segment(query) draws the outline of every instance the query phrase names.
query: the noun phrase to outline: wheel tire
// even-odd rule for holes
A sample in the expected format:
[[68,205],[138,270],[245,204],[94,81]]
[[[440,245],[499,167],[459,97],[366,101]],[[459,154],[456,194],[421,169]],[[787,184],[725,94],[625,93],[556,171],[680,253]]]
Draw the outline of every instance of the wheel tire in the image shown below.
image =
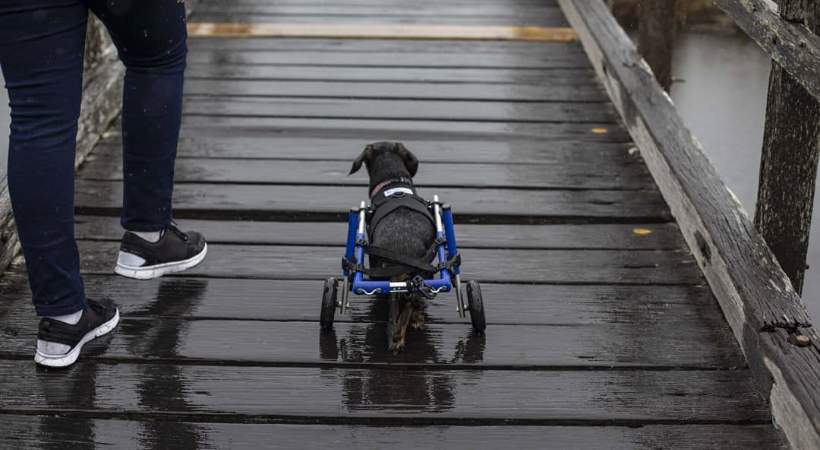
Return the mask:
[[484,308],[480,285],[477,281],[469,281],[466,285],[466,292],[470,316],[473,328],[475,332],[480,334],[485,332],[486,328],[486,324]]
[[337,305],[337,284],[335,278],[329,278],[324,283],[321,312],[320,317],[320,325],[323,330],[329,330],[333,328],[334,318]]

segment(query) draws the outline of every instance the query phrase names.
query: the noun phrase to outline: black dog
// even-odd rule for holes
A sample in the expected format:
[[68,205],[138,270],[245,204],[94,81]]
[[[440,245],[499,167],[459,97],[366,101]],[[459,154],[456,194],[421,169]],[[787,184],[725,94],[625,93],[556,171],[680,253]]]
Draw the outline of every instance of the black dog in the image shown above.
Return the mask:
[[[368,222],[368,229],[371,278],[381,278],[393,281],[404,281],[431,274],[424,273],[425,265],[431,261],[435,254],[435,222],[427,207],[427,202],[417,195],[412,178],[417,173],[419,161],[402,143],[378,142],[367,146],[353,164],[350,174],[357,172],[365,163],[370,177],[369,194],[374,210]],[[390,351],[398,352],[404,347],[408,325],[419,329],[424,323],[424,297],[416,293],[391,295],[387,331]]]

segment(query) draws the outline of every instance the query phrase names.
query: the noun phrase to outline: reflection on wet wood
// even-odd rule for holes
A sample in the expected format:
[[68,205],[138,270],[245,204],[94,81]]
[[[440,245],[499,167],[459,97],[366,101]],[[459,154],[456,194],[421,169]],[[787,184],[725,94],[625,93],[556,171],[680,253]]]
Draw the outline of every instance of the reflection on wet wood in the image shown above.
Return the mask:
[[523,102],[543,101],[564,102],[603,102],[606,96],[602,91],[584,86],[572,86],[569,81],[547,87],[521,84],[502,84],[486,82],[463,83],[447,85],[423,81],[399,84],[394,81],[371,81],[367,83],[355,80],[332,81],[312,80],[307,81],[278,79],[264,80],[225,78],[204,78],[186,80],[185,90],[187,97],[282,97],[339,99],[353,97],[368,99],[492,101],[509,100]]
[[[643,368],[652,370],[670,368],[703,369],[736,369],[745,367],[745,362],[727,330],[718,322],[713,329],[696,322],[683,322],[672,327],[654,327],[649,331],[629,323],[577,326],[544,326],[487,324],[492,328],[492,345],[487,346],[485,337],[473,335],[469,323],[428,324],[421,331],[411,331],[408,338],[413,344],[397,356],[387,350],[386,323],[336,323],[333,333],[320,333],[317,322],[280,322],[205,320],[184,321],[173,319],[134,320],[123,319],[118,331],[108,342],[102,359],[138,361],[146,358],[164,360],[170,364],[185,362],[227,365],[355,365],[466,366],[530,370],[563,368],[581,369],[604,368]],[[32,328],[8,322],[0,348],[2,355],[24,354],[36,338]],[[387,309],[373,303],[370,314],[376,316],[387,313]],[[659,340],[664,342],[662,349],[653,344]]]
[[[654,187],[653,181],[643,165],[636,161],[625,164],[612,164],[599,170],[594,160],[583,161],[580,157],[578,162],[534,165],[517,165],[441,163],[425,163],[422,170],[413,180],[421,189],[429,186],[436,187],[503,188],[513,185],[520,189],[581,189],[646,190]],[[350,165],[348,161],[312,161],[225,159],[186,159],[178,160],[175,170],[175,183],[209,183],[336,186],[345,185],[368,186],[367,172],[362,171],[353,176],[348,175]],[[100,156],[87,164],[80,173],[81,178],[92,180],[120,181],[123,177],[122,158],[118,155],[109,154]]]
[[[679,325],[685,328],[704,326],[703,333],[710,334],[724,326],[717,307],[707,288],[703,286],[624,286],[602,285],[517,285],[484,283],[482,287],[485,296],[493,300],[489,306],[494,324],[566,325],[633,324],[635,333],[652,336],[655,328],[674,330]],[[317,321],[316,309],[317,283],[312,280],[213,279],[182,277],[136,282],[109,275],[85,276],[86,291],[91,298],[110,297],[116,301],[123,316],[131,318],[163,318],[199,320],[210,319],[273,321]],[[0,284],[0,295],[9,302],[2,318],[10,323],[24,323],[35,318],[29,307],[28,284],[21,274],[17,273],[4,278]],[[372,297],[356,296],[351,299],[354,306],[350,316],[337,316],[338,322],[382,322],[386,318],[380,315],[383,305]],[[427,307],[427,323],[465,323],[457,316],[452,295],[443,295]]]
[[[431,141],[427,139],[400,139],[420,159],[424,173],[426,163],[473,164],[534,165],[546,164],[571,166],[581,160],[599,161],[603,170],[610,166],[624,166],[641,162],[640,155],[635,152],[630,153],[631,144],[625,143],[560,140],[483,140],[455,139],[451,138],[438,141]],[[363,150],[365,143],[380,139],[363,133],[361,137],[328,134],[324,136],[278,136],[258,130],[242,130],[220,129],[216,131],[198,127],[181,139],[179,153],[180,158],[269,159],[303,161],[307,167],[310,161],[340,161],[348,165]],[[116,158],[121,150],[121,140],[118,133],[112,133],[100,147],[99,158]],[[392,138],[385,135],[382,139]]]
[[[558,221],[665,222],[671,219],[660,195],[653,191],[610,191],[594,190],[572,191],[493,189],[432,188],[418,190],[423,195],[438,194],[442,200],[457,206],[455,210],[460,220],[473,223],[553,223]],[[175,213],[177,217],[231,219],[282,220],[297,219],[344,220],[349,208],[359,204],[367,194],[367,189],[361,187],[281,186],[191,184],[181,184],[175,187]],[[122,183],[114,182],[80,180],[77,184],[77,208],[79,212],[112,215],[119,213],[122,196]]]
[[[699,284],[703,282],[700,272],[689,254],[681,251],[540,250],[464,249],[462,270],[466,279],[476,279],[488,282],[502,282],[560,284],[655,284],[662,285]],[[241,278],[292,279],[308,279],[321,280],[339,273],[342,247],[267,246],[249,245],[214,245],[210,246],[207,260],[189,273],[202,276]],[[119,243],[80,241],[82,271],[89,274],[110,274]]]
[[276,444],[283,448],[300,448],[308,442],[311,448],[325,450],[338,449],[341,441],[349,448],[389,448],[397,450],[413,450],[421,448],[446,448],[456,450],[496,450],[500,448],[530,448],[534,445],[541,449],[558,450],[577,448],[592,450],[656,450],[661,443],[678,450],[698,450],[709,447],[730,450],[754,448],[785,449],[772,435],[768,426],[705,425],[649,426],[636,427],[576,426],[567,427],[499,426],[468,427],[462,426],[431,426],[426,433],[415,427],[385,427],[354,425],[309,425],[151,421],[147,420],[107,419],[3,415],[5,434],[0,435],[0,447],[19,448],[52,448],[69,441],[79,446],[98,444],[120,446],[124,448],[172,448],[177,449],[200,448],[214,449],[231,448],[253,448],[275,436]]
[[[134,414],[183,415],[187,418],[217,414],[237,420],[290,421],[305,423],[349,421],[388,425],[429,424],[498,424],[509,423],[553,425],[567,424],[616,425],[711,422],[761,424],[771,420],[766,402],[754,392],[749,377],[740,377],[733,371],[583,371],[429,370],[293,367],[235,367],[141,363],[102,364],[91,361],[81,362],[72,371],[40,372],[28,361],[1,361],[0,376],[7,381],[0,385],[0,408],[9,412],[31,412],[90,411],[98,415],[128,417]],[[472,358],[471,352],[464,352],[462,358]]]
[[[369,68],[381,73],[390,68],[398,68],[417,71],[426,69],[447,68],[452,70],[440,75],[455,78],[462,70],[471,69],[479,74],[479,69],[498,69],[494,73],[516,74],[516,70],[527,70],[527,73],[547,77],[575,72],[589,75],[589,63],[580,47],[572,48],[557,46],[542,45],[537,52],[519,53],[469,53],[453,51],[450,46],[427,49],[415,52],[409,51],[399,52],[374,49],[367,51],[330,52],[325,49],[318,48],[312,51],[277,50],[275,44],[269,48],[261,49],[211,49],[194,52],[187,61],[194,64],[198,72],[216,64],[232,64],[250,66],[300,67],[304,69],[328,66],[332,67]],[[587,84],[595,84],[589,78]]]
[[404,121],[371,119],[295,118],[194,116],[186,117],[182,119],[186,136],[193,134],[204,136],[229,133],[233,135],[250,136],[319,137],[358,138],[363,142],[383,140],[476,140],[499,141],[534,140],[557,141],[579,140],[585,143],[589,141],[623,143],[629,140],[628,134],[619,126],[609,123],[555,123],[443,121],[427,120],[408,120]]
[[[617,250],[637,249],[650,250],[674,250],[683,248],[683,241],[675,223],[624,225],[615,224],[559,225],[482,225],[462,224],[456,225],[460,248],[533,249],[584,249]],[[344,246],[346,224],[339,222],[287,222],[215,221],[190,219],[182,221],[185,227],[202,231],[210,243],[237,244]],[[118,217],[78,216],[76,223],[77,235],[80,239],[120,241],[123,233]]]
[[469,107],[452,101],[393,100],[369,100],[249,97],[241,98],[218,98],[188,97],[184,104],[184,112],[187,117],[235,117],[306,118],[396,120],[406,121],[427,120],[477,122],[482,121],[524,123],[590,123],[594,124],[611,123],[617,120],[612,107],[605,104],[567,103],[544,102],[540,103],[500,104],[496,102],[471,102]]

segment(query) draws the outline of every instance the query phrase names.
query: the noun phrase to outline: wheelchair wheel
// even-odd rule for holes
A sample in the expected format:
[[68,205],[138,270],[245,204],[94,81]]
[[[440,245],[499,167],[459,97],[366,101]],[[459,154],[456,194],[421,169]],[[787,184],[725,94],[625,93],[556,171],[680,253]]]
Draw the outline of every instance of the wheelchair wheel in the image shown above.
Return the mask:
[[466,283],[466,293],[468,302],[468,306],[471,320],[474,331],[479,334],[484,333],[486,326],[485,314],[480,286],[478,282],[473,280]]
[[324,283],[321,312],[320,317],[320,325],[323,330],[328,330],[333,329],[334,317],[337,306],[337,286],[336,279],[332,278],[328,278]]

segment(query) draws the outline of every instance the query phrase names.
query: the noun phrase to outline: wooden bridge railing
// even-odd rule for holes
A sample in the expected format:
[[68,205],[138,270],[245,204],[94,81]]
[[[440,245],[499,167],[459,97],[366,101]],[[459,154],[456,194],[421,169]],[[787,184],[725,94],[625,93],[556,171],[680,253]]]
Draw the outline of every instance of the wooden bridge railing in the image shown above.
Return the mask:
[[[801,298],[764,238],[704,154],[699,143],[682,121],[672,102],[630,39],[601,0],[559,0],[566,16],[575,29],[599,77],[605,86],[679,225],[686,241],[699,264],[764,394],[769,398],[775,423],[782,429],[794,448],[820,449],[820,354],[817,337]],[[802,24],[780,18],[769,0],[715,0],[789,74],[816,99],[820,90],[820,39]],[[804,154],[812,151],[816,168],[816,142],[794,139],[787,133],[779,137],[773,134],[769,146],[788,143],[805,142]],[[784,173],[782,164],[768,175],[764,169],[762,184],[776,184]],[[806,220],[805,212],[784,207],[777,214],[778,220],[796,213],[794,220]],[[814,186],[813,178],[809,194],[803,188],[796,190],[810,201]],[[780,199],[772,195],[768,208],[778,209]],[[814,176],[811,168],[801,172],[803,177]],[[783,123],[769,123],[768,127],[789,125]],[[815,129],[817,123],[808,123],[807,130]],[[795,228],[808,232],[807,224]],[[802,157],[801,166],[812,158]],[[807,241],[788,244],[807,245]],[[793,204],[807,201],[803,198]]]

